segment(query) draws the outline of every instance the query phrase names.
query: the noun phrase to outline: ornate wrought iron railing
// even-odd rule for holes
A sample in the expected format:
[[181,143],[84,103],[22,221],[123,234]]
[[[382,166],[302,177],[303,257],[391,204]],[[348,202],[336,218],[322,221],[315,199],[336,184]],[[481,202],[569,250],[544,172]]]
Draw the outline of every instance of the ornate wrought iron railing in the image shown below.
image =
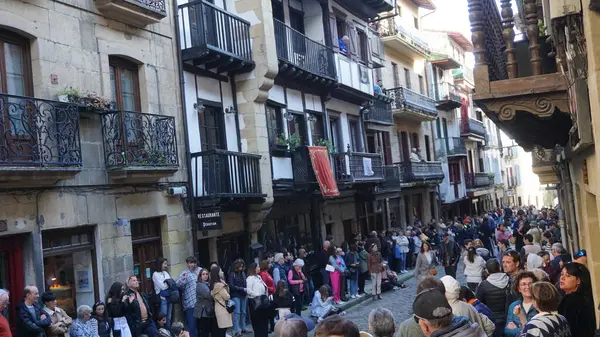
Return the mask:
[[494,179],[495,175],[493,173],[481,172],[474,173],[465,173],[466,187],[469,189],[484,187],[486,187],[494,185]]
[[82,159],[79,126],[79,115],[77,105],[48,100],[12,95],[0,94],[0,111],[2,118],[0,118],[0,165],[47,166],[82,166]]
[[166,15],[166,1],[164,0],[129,0],[133,3],[138,4],[143,7],[154,11],[162,13]]
[[333,50],[330,48],[307,37],[298,31],[288,26],[284,23],[274,18],[275,39],[278,58],[286,62],[313,74],[326,77],[332,79],[336,79],[336,74]]
[[349,152],[334,154],[334,172],[336,180],[342,182],[354,182],[380,180],[383,180],[383,169],[381,156],[377,153],[364,153],[347,151]]
[[138,166],[136,167],[178,167],[178,155],[174,117],[127,111],[112,111],[102,114],[102,134],[104,146],[104,153],[106,168]]
[[375,99],[373,105],[368,109],[368,113],[364,114],[365,121],[373,122],[382,124],[391,125],[393,124],[393,116],[391,107],[390,102],[385,100]]
[[429,97],[415,92],[409,89],[402,87],[397,87],[399,88],[387,89],[385,92],[388,97],[392,98],[391,107],[393,110],[398,109],[411,109],[416,110],[434,117],[437,116],[436,102]]
[[461,134],[465,136],[467,136],[471,134],[476,135],[481,137],[485,137],[486,133],[486,131],[485,127],[482,122],[479,121],[475,119],[469,118],[468,120],[466,119],[461,120]]
[[252,61],[252,53],[250,31],[251,23],[212,4],[205,1],[194,1],[178,6],[179,15],[182,19],[181,30],[182,28],[182,49],[209,46],[246,61]]
[[262,196],[262,191],[260,172],[260,155],[228,151],[226,150],[215,149],[206,151],[191,153],[191,160],[194,194],[195,197],[237,197]]
[[399,166],[400,174],[403,183],[416,182],[424,182],[434,180],[444,180],[444,175],[441,162],[426,162],[404,162],[394,164]]

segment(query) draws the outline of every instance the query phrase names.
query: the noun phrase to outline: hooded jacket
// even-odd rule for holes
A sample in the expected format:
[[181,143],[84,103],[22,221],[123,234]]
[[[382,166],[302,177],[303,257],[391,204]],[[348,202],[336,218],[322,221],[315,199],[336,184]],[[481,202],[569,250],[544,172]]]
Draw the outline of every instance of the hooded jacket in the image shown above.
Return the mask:
[[459,317],[458,319],[454,319],[452,323],[449,327],[434,332],[430,337],[485,337],[486,333],[482,329],[477,323],[471,323],[464,317]]
[[[474,307],[467,303],[459,300],[459,296],[461,285],[457,280],[450,276],[445,276],[441,278],[441,280],[445,287],[446,291],[445,296],[452,308],[452,311],[455,316],[465,316],[471,323],[475,323],[484,330],[487,336],[492,336],[495,329],[495,324],[486,316],[478,312]],[[456,335],[447,335],[451,337]]]
[[510,293],[509,277],[504,273],[495,273],[488,276],[488,278],[479,285],[476,292],[477,298],[491,309],[495,318],[497,324],[504,324],[506,321],[507,311],[509,303],[507,297]]

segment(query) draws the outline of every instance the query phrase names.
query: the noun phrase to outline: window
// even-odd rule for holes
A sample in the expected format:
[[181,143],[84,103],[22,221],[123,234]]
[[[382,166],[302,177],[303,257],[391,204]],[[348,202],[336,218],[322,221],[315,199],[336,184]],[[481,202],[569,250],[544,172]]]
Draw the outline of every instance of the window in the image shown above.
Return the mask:
[[362,146],[360,128],[358,120],[350,119],[349,118],[349,123],[351,146],[351,150],[354,152],[362,152]]
[[290,121],[288,121],[288,135],[296,134],[301,137],[301,144],[306,146],[306,139],[307,135],[306,130],[306,123],[305,116],[302,112],[291,111],[287,111],[292,114],[294,118]]
[[450,183],[455,184],[459,184],[461,183],[460,168],[460,164],[457,162],[450,162],[448,163],[449,167],[449,175]]
[[426,95],[425,85],[423,76],[422,75],[418,75],[419,87],[420,94],[425,95]]
[[343,18],[337,17],[335,19],[336,25],[337,35],[340,40],[345,36],[348,36],[348,34],[345,20]]
[[299,32],[303,34],[305,34],[304,18],[304,13],[300,11],[290,7],[289,9],[290,23],[290,27]]
[[419,27],[419,19],[417,17],[413,17],[414,23],[415,30],[416,28],[418,31]]
[[368,62],[369,56],[368,54],[369,50],[368,46],[369,40],[367,35],[364,30],[357,29],[358,41],[358,45],[359,49],[358,54],[360,58],[364,63]]
[[282,2],[275,0],[271,2],[272,4],[273,18],[278,20],[281,22],[285,22],[285,18],[283,6]]
[[396,88],[400,87],[399,72],[398,66],[397,64],[392,62],[392,71],[394,86]]
[[410,74],[410,70],[408,68],[404,68],[405,86],[407,89],[411,89],[411,83]]
[[339,120],[337,117],[331,116],[330,115],[329,124],[331,139],[331,141],[334,146],[338,152],[342,152],[346,150],[342,147],[339,146],[343,143],[342,142],[339,137],[340,137],[339,126]]
[[319,113],[311,113],[309,112],[312,118],[311,125],[311,129],[312,143],[313,145],[317,144],[318,140],[326,138],[324,135],[323,116]]
[[266,107],[267,129],[268,130],[269,144],[272,146],[277,144],[277,137],[283,133],[284,133],[283,128],[282,112],[280,107],[267,104]]
[[427,161],[431,161],[432,159],[431,160],[430,143],[430,137],[427,135],[424,136],[425,141],[425,145],[426,159]]
[[139,90],[138,65],[130,61],[121,58],[113,57],[109,57],[110,73],[110,79],[113,99],[116,103],[118,109],[124,111],[141,111],[140,95]]
[[225,130],[223,118],[222,108],[208,105],[204,102],[205,109],[202,113],[198,113],[200,138],[201,142],[202,151],[217,149],[226,149],[226,143],[223,136],[225,135]]
[[411,134],[412,140],[411,138],[412,144],[412,148],[415,148],[420,150],[419,145],[419,134],[417,133],[413,133]]
[[[29,42],[19,36],[12,33],[0,30],[0,93],[23,96],[32,96],[31,83],[31,65],[29,57]],[[23,115],[27,113],[25,109],[18,108],[18,104],[14,104],[12,109],[5,109],[4,117],[10,125],[10,130],[12,135],[23,135],[30,134],[33,127],[27,126],[29,119]]]
[[436,134],[438,139],[440,139],[442,138],[441,131],[441,126],[440,119],[439,116],[436,120]]

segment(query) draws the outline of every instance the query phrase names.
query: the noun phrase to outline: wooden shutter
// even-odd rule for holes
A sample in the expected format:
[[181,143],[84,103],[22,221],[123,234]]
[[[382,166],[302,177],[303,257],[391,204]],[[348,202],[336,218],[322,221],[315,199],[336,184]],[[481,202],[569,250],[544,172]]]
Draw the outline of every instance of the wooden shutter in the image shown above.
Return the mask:
[[365,60],[370,68],[374,67],[373,66],[373,50],[372,45],[373,41],[372,34],[368,28],[365,32],[365,34],[367,38],[366,44],[367,52],[367,60]]
[[332,46],[335,52],[339,50],[339,39],[337,30],[337,26],[336,17],[334,13],[330,13],[329,16],[331,34]]
[[383,132],[383,136],[384,156],[384,161],[385,165],[392,165],[392,157],[391,140],[389,132]]
[[355,60],[359,57],[360,53],[359,42],[358,34],[355,25],[352,23],[347,23],[346,26],[347,30],[347,34],[349,34],[350,41],[349,52],[351,56],[351,59]]

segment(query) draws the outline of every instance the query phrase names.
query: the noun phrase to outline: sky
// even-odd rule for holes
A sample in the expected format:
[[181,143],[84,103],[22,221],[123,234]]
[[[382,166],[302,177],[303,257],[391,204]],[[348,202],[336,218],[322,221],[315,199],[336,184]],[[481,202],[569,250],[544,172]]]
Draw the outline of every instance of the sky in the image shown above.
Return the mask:
[[458,31],[470,38],[470,24],[468,14],[467,0],[433,0],[437,8],[432,14],[426,15],[431,11],[421,9],[419,14],[424,22],[424,27],[437,30]]

